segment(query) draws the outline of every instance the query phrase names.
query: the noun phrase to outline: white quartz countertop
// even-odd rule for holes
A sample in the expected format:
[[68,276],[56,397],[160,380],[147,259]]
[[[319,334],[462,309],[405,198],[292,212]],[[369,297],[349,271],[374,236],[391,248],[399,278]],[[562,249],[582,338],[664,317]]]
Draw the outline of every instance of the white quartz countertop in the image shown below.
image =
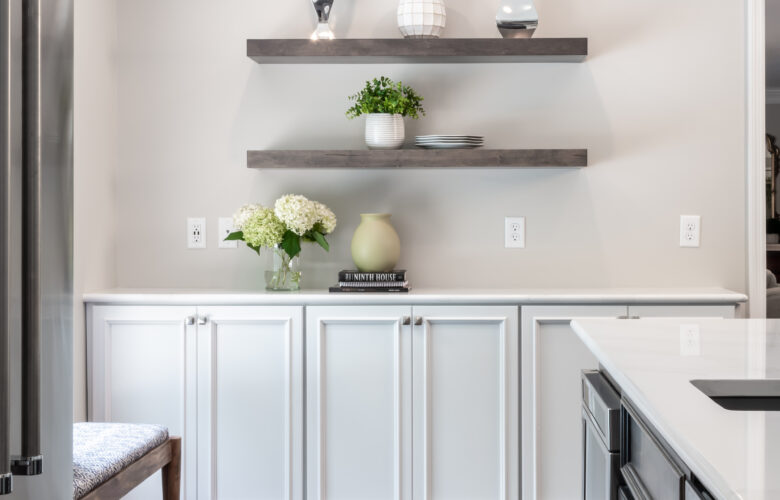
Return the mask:
[[746,301],[747,297],[743,294],[720,288],[595,288],[588,289],[415,289],[408,293],[383,294],[379,293],[330,293],[326,290],[308,290],[297,292],[285,292],[210,290],[119,289],[84,294],[83,299],[86,303],[101,304],[188,305],[309,305],[354,304],[363,305],[394,304],[587,304],[733,304]]
[[780,499],[780,412],[750,412],[725,410],[689,383],[693,379],[745,379],[780,378],[780,320],[689,319],[646,319],[636,320],[576,319],[572,324],[575,331],[628,398],[716,498],[756,500]]

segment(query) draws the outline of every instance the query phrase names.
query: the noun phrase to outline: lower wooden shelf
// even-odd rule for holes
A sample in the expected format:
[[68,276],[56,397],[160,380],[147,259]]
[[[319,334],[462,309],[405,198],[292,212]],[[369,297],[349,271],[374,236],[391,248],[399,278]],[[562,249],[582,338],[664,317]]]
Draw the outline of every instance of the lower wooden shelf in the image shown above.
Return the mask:
[[579,168],[588,166],[588,153],[586,149],[478,149],[431,150],[421,149],[379,150],[264,150],[248,151],[248,167],[259,169],[284,168],[371,168],[375,169],[392,168]]

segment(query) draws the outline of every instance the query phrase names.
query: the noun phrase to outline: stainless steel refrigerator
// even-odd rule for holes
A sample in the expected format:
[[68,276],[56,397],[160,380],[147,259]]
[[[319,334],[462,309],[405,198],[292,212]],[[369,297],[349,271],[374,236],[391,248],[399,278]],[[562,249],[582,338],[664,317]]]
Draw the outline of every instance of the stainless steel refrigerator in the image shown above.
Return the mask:
[[0,487],[6,498],[14,500],[55,500],[72,498],[72,316],[73,70],[73,0],[0,0]]

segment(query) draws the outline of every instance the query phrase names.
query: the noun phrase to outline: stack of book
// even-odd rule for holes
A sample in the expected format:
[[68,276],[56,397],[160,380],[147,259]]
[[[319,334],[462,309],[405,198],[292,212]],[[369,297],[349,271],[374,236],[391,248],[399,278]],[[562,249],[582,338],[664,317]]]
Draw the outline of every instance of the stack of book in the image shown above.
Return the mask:
[[339,273],[339,281],[338,286],[330,287],[330,292],[337,293],[368,293],[372,292],[385,293],[404,293],[410,290],[407,274],[405,270],[392,271],[388,272],[362,272],[355,270],[344,270]]

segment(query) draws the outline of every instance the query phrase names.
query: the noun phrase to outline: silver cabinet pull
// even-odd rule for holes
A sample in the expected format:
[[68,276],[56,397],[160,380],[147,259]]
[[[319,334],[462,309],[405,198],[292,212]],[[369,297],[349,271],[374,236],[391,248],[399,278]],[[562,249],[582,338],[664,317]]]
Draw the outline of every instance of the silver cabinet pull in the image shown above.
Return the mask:
[[414,325],[417,326],[421,326],[423,323],[423,318],[420,316],[416,316],[414,321]]
[[410,316],[403,316],[402,321],[402,325],[407,326],[411,325],[411,320]]
[[207,324],[209,320],[208,316],[199,316],[198,319],[198,325],[203,326]]
[[185,319],[185,323],[187,326],[191,326],[195,325],[195,321],[196,321],[194,316],[189,316]]

